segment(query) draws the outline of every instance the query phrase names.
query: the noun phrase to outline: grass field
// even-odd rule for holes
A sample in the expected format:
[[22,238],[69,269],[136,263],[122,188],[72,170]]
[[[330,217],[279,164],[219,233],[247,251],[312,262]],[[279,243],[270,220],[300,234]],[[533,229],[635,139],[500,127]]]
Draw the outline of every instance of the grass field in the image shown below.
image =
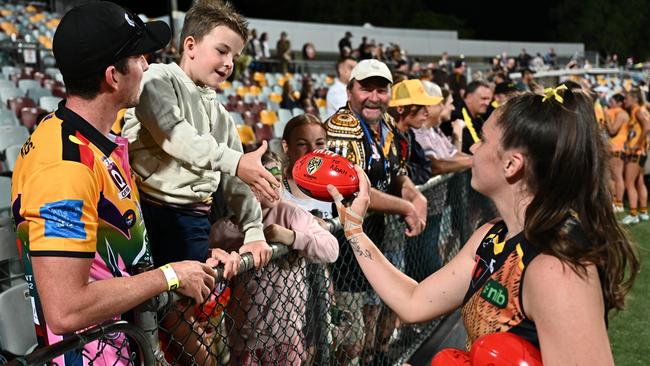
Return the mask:
[[650,234],[650,222],[642,222],[628,228],[633,240],[638,247],[641,260],[641,269],[631,294],[628,298],[625,310],[614,315],[610,321],[609,335],[615,360],[617,366],[650,366]]

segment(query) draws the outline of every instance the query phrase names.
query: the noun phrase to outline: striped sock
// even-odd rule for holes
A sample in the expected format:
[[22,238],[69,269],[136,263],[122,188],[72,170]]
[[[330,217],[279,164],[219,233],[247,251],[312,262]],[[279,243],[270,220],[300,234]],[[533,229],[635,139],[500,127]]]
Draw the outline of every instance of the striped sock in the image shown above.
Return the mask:
[[648,211],[647,207],[640,207],[639,212],[642,214],[647,214],[648,212]]
[[637,216],[637,208],[630,208],[630,215],[633,216]]

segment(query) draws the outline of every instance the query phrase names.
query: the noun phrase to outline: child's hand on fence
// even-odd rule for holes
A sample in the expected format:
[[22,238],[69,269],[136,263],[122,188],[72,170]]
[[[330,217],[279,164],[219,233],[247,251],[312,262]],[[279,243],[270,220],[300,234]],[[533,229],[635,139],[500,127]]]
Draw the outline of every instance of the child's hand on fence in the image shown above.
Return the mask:
[[224,265],[224,270],[223,274],[225,279],[229,279],[234,276],[238,274],[241,261],[241,257],[237,252],[233,251],[230,254],[222,249],[218,248],[210,249],[210,257],[206,263],[210,264],[213,268],[220,263]]
[[264,228],[264,234],[268,242],[275,242],[291,246],[295,240],[295,232],[280,225],[276,224],[272,224]]
[[239,252],[240,255],[248,252],[253,255],[254,264],[256,269],[259,270],[269,262],[273,253],[271,248],[266,241],[258,240],[260,241],[253,241],[245,244],[240,247]]

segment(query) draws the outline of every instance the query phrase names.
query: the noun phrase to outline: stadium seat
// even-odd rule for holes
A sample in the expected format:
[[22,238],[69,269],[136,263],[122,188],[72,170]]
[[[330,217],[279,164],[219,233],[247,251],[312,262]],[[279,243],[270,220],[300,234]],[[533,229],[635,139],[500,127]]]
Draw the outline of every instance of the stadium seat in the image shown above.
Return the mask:
[[252,127],[247,125],[241,124],[237,126],[237,130],[241,141],[243,145],[249,145],[255,143],[255,134]]
[[17,73],[20,73],[20,69],[17,68],[12,66],[3,66],[2,69],[2,73],[9,79],[10,76]]
[[35,107],[25,107],[21,109],[20,118],[21,124],[26,127],[31,131],[32,131],[39,121],[47,112],[47,111],[41,108]]
[[274,111],[268,110],[264,110],[260,111],[260,121],[264,124],[268,125],[272,125],[276,123],[278,121],[278,117],[276,113]]
[[36,103],[32,99],[25,97],[16,97],[8,99],[7,104],[9,109],[15,113],[18,118],[20,118],[21,112],[23,108],[30,107],[36,107]]
[[5,109],[0,109],[0,126],[6,125],[11,126],[19,126],[20,122],[12,111]]
[[5,160],[3,165],[7,171],[13,171],[16,161],[16,160],[20,154],[21,148],[22,150],[22,145],[14,145],[7,147],[5,150]]
[[305,113],[305,112],[306,111],[301,108],[293,108],[292,110],[292,114],[294,117]]
[[11,178],[4,176],[0,176],[0,217],[5,218],[10,217],[11,209]]
[[285,123],[289,121],[293,116],[290,110],[284,108],[280,108],[278,111],[278,120]]
[[274,138],[273,130],[272,126],[266,125],[260,122],[255,124],[255,126],[254,130],[257,143],[262,143],[262,141],[269,141]]
[[279,138],[280,138],[283,136],[285,125],[286,127],[287,121],[278,121],[273,125],[274,135]]
[[244,120],[241,113],[240,113],[236,111],[229,112],[232,117],[233,121],[236,125],[242,125],[244,124]]
[[56,110],[62,98],[51,96],[44,96],[39,99],[39,107],[40,107],[49,112]]
[[15,84],[11,81],[7,79],[0,79],[0,89],[7,88],[14,88],[16,87]]
[[39,101],[41,97],[52,96],[52,92],[49,90],[39,86],[31,88],[29,88],[26,93],[26,96],[35,101]]
[[271,92],[273,93],[270,93],[268,98],[270,102],[271,101],[279,104],[282,100],[282,95],[279,93]]
[[33,321],[32,306],[27,283],[20,283],[0,293],[0,308],[4,310],[0,314],[0,337],[3,349],[17,355],[25,355],[36,347],[37,341]]
[[23,145],[26,140],[29,136],[29,130],[23,126],[0,126],[0,152],[4,152],[7,147],[14,145]]
[[8,108],[8,100],[12,98],[21,97],[25,96],[24,95],[23,91],[15,87],[10,87],[12,88],[0,88],[0,101],[1,99],[3,105]]

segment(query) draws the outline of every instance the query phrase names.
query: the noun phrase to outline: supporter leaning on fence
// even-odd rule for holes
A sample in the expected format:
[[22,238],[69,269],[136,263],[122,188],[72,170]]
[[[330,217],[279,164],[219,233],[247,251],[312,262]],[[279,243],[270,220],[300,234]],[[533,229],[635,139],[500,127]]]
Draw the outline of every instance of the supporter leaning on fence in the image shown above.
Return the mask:
[[[307,291],[305,279],[306,260],[317,263],[330,263],[336,260],[339,250],[336,238],[320,225],[311,214],[286,200],[272,201],[262,197],[261,201],[265,227],[264,231],[269,241],[285,244],[297,251],[297,257],[293,254],[270,263],[252,279],[242,283],[238,277],[233,283],[233,301],[227,311],[234,324],[228,334],[230,340],[232,365],[301,365],[304,360],[304,346],[303,323],[305,312],[312,309],[305,309],[306,299],[302,297]],[[242,243],[242,236],[236,222],[227,218],[217,221],[213,227],[211,237],[213,245],[226,250],[236,250]],[[282,167],[279,159],[273,152],[267,152],[262,158],[263,165],[280,180],[282,180]]]
[[[138,17],[109,2],[92,2],[72,9],[63,17],[54,35],[53,51],[66,85],[68,96],[53,114],[48,115],[24,145],[13,175],[13,212],[26,274],[34,301],[34,312],[40,347],[55,343],[71,333],[110,319],[118,319],[137,305],[165,291],[174,289],[200,303],[208,296],[214,284],[214,271],[210,268],[218,262],[209,258],[208,264],[191,261],[166,264],[160,269],[129,276],[135,265],[151,265],[151,258],[135,180],[130,170],[125,140],[109,133],[119,109],[136,106],[140,95],[140,81],[148,65],[142,54],[163,48],[170,38],[170,29],[162,22],[143,23]],[[131,352],[122,334],[102,341],[109,347],[103,351],[95,341],[78,353],[69,352],[54,361],[61,365],[92,362],[97,365],[127,363]],[[215,256],[228,262],[234,259],[221,250]]]
[[[327,145],[326,132],[318,117],[310,114],[303,114],[290,119],[284,129],[282,139],[283,150],[288,159],[288,163],[284,169],[283,192],[283,199],[293,203],[312,214],[320,224],[330,232],[334,231],[331,225],[333,205],[329,202],[325,202],[313,199],[302,192],[295,182],[291,174],[295,162],[304,155],[316,149],[325,149]],[[333,339],[331,330],[333,326],[330,311],[333,295],[333,288],[329,269],[325,266],[312,263],[307,265],[306,277],[309,293],[306,304],[304,333],[307,350],[306,365],[331,364],[330,349]]]
[[270,261],[271,251],[262,233],[261,210],[253,194],[277,198],[272,186],[280,184],[261,166],[260,157],[266,148],[265,144],[256,151],[244,154],[234,122],[224,106],[217,102],[215,90],[233,71],[233,59],[241,53],[247,36],[247,23],[229,4],[213,0],[202,0],[193,5],[187,13],[181,35],[181,64],[154,64],[142,80],[143,90],[140,104],[126,113],[123,135],[128,138],[133,169],[140,179],[138,183],[142,193],[142,208],[151,242],[154,262],[159,263],[187,259],[204,260],[208,255],[208,238],[211,226],[208,217],[212,201],[211,195],[221,183],[224,188],[224,201],[235,213],[245,234],[245,245],[240,248],[241,252],[252,252],[257,268]]
[[[329,150],[343,156],[368,172],[372,183],[372,196],[371,209],[375,211],[366,221],[366,228],[377,244],[383,241],[385,213],[400,214],[405,220],[408,227],[406,231],[407,236],[416,236],[422,232],[426,223],[427,202],[425,197],[418,191],[400,166],[394,142],[393,119],[386,111],[390,97],[390,88],[393,79],[387,66],[382,62],[375,60],[363,60],[354,67],[348,87],[348,103],[327,120],[325,126],[327,133]],[[359,356],[365,338],[367,358],[362,363],[368,362],[374,353],[374,332],[380,309],[380,300],[373,294],[364,278],[348,246],[342,245],[340,258],[333,267],[333,276],[336,292],[337,306],[351,313],[354,320],[354,333],[345,339],[343,348],[346,354],[339,354],[341,362],[346,362]]]
[[[474,157],[471,186],[493,200],[501,217],[479,228],[452,261],[419,284],[398,271],[388,261],[360,228],[369,200],[367,178],[360,188],[360,194],[348,208],[342,207],[340,194],[330,186],[347,237],[364,274],[381,297],[403,320],[414,323],[433,319],[460,307],[468,333],[468,348],[481,335],[500,332],[514,333],[541,347],[544,365],[614,365],[607,333],[607,318],[610,309],[621,309],[639,268],[638,258],[611,211],[611,197],[604,177],[608,168],[608,153],[594,117],[593,104],[587,94],[565,88],[547,89],[546,95],[527,93],[513,98],[493,113],[484,126],[481,140],[472,146]],[[494,292],[504,296],[490,296]]]

